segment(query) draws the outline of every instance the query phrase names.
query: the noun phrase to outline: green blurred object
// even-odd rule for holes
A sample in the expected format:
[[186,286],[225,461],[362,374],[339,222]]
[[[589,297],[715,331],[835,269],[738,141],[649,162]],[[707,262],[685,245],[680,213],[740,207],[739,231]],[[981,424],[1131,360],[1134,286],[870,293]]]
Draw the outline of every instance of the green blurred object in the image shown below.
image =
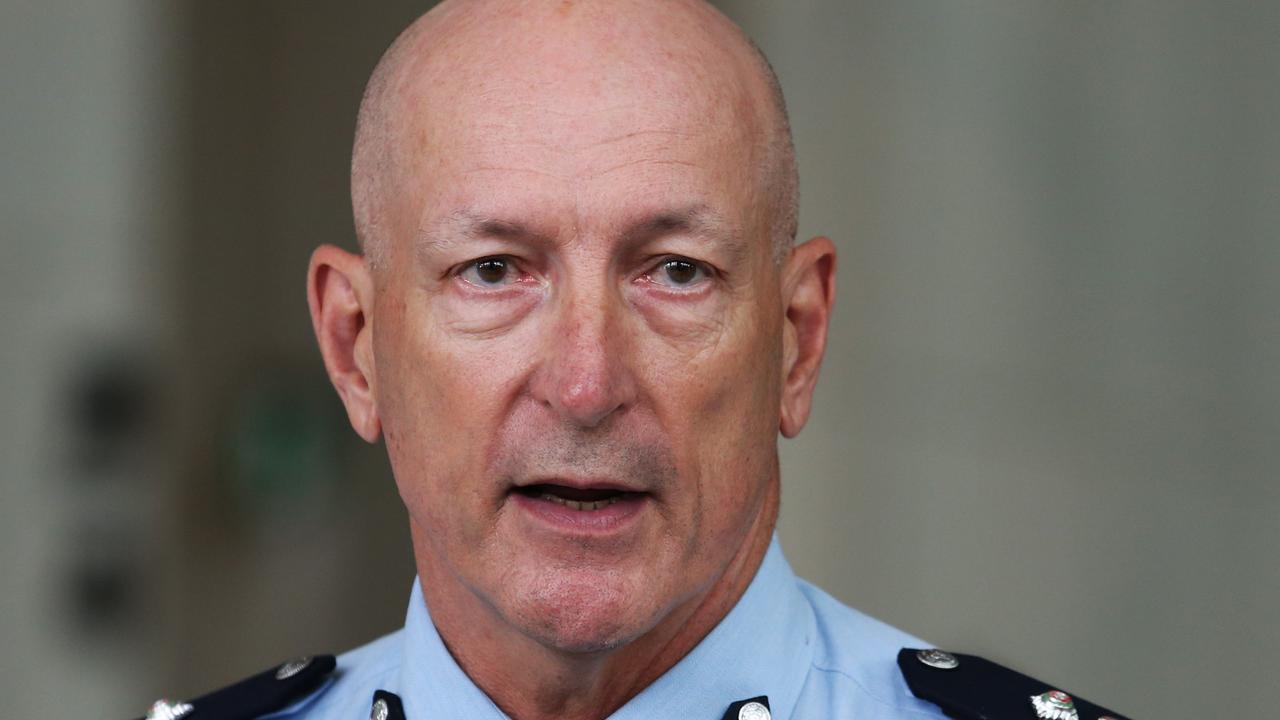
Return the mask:
[[337,479],[341,418],[334,410],[328,386],[303,384],[281,373],[269,381],[257,383],[247,388],[231,420],[230,437],[230,477],[238,505],[257,512],[287,504],[291,507],[325,501]]

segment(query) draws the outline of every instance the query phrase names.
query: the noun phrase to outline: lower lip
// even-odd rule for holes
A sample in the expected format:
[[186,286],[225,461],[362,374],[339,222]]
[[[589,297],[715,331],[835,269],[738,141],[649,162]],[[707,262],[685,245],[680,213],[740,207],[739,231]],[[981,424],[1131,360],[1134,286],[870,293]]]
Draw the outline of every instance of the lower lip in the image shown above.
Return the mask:
[[602,536],[621,532],[634,523],[641,512],[649,502],[649,496],[641,493],[627,494],[605,507],[594,510],[575,510],[554,501],[537,498],[513,492],[508,497],[525,513],[541,524],[564,533],[589,536],[597,535]]

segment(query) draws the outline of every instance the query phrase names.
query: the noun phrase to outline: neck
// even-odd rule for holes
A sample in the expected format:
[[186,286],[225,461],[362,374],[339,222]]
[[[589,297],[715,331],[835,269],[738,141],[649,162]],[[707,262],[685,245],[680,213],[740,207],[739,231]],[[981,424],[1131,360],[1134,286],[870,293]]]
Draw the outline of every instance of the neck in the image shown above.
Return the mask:
[[[769,547],[778,509],[778,488],[774,483],[737,552],[707,590],[682,603],[644,635],[618,649],[594,653],[572,653],[549,647],[515,630],[487,606],[476,609],[474,595],[469,600],[440,592],[451,583],[433,582],[442,568],[424,567],[420,554],[419,567],[425,597],[435,625],[447,648],[471,680],[513,720],[598,720],[613,713],[681,660],[731,611],[753,579]],[[423,546],[422,530],[413,525],[414,545]]]

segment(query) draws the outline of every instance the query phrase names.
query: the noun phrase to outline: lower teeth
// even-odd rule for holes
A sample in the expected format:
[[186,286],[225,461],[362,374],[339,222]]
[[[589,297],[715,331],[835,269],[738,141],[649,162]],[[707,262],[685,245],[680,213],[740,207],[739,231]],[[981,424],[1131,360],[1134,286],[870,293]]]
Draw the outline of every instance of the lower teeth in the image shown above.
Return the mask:
[[545,492],[541,494],[540,499],[547,500],[560,504],[574,510],[585,511],[591,511],[601,509],[617,502],[618,498],[614,497],[596,501],[578,501],[562,498],[553,494]]

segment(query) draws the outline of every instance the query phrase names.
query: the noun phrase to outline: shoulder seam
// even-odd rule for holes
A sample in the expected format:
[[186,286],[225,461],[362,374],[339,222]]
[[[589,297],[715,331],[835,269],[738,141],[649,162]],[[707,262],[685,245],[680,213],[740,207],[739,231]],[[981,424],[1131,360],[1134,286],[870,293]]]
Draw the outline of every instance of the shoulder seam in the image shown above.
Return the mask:
[[847,672],[837,668],[820,666],[817,662],[811,664],[811,668],[820,672],[838,675],[844,677],[855,685],[869,698],[883,706],[897,711],[910,713],[922,717],[931,717],[936,718],[937,714],[913,708],[905,707],[900,704],[884,698],[873,692],[858,679]]
[[[338,668],[338,675],[324,692],[322,697],[316,699],[314,703],[299,708],[299,712],[316,712],[324,710],[335,704],[338,696],[331,693],[335,686],[343,683],[357,685],[368,681],[377,676],[392,673],[399,667],[399,658],[394,662],[390,662],[375,668],[361,667],[357,673],[347,676],[341,675],[342,667]],[[373,691],[381,688],[371,688],[369,697],[371,703]]]

